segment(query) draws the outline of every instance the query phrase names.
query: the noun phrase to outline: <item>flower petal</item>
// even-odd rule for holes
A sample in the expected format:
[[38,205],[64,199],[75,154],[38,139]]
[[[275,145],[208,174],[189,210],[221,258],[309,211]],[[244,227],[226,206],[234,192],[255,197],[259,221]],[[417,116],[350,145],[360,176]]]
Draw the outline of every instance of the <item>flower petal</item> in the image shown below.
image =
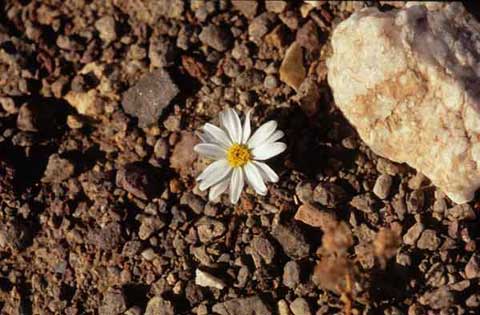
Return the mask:
[[204,132],[203,133],[201,132],[196,132],[195,134],[199,137],[202,142],[202,143],[206,143],[213,142],[213,140],[209,134]]
[[239,199],[244,186],[244,176],[242,168],[238,167],[233,169],[233,172],[231,177],[230,188],[230,199],[232,204],[236,204],[237,203]]
[[249,183],[256,192],[261,195],[266,195],[267,191],[267,189],[259,170],[254,164],[250,162],[251,163],[247,163],[244,167],[245,174],[247,178]]
[[216,143],[222,146],[223,147],[228,148],[232,143],[225,131],[224,131],[220,128],[212,124],[208,123],[206,123],[203,127],[203,129],[207,136],[211,138]]
[[280,130],[276,130],[266,141],[266,143],[272,143],[284,137],[284,132]]
[[221,159],[223,160],[218,160],[210,164],[200,175],[196,180],[201,180],[199,187],[200,190],[203,191],[222,180],[230,173],[231,169],[226,159]]
[[242,144],[248,143],[247,142],[251,134],[251,126],[250,117],[252,110],[253,109],[251,109],[247,111],[243,127],[242,140]]
[[247,144],[249,148],[254,149],[258,146],[261,145],[266,142],[267,139],[273,134],[277,127],[277,122],[272,120],[271,120],[259,127],[248,141]]
[[224,128],[227,132],[232,142],[237,143],[241,143],[242,139],[242,128],[240,119],[238,115],[234,109],[228,108],[220,113],[219,118],[220,116],[220,121]]
[[285,151],[286,147],[287,147],[285,143],[279,142],[276,142],[272,143],[266,143],[260,146],[259,146],[252,150],[253,158],[256,160],[265,160],[277,155]]
[[275,183],[278,182],[279,178],[275,171],[269,166],[266,163],[257,161],[253,161],[254,165],[259,169],[262,176],[265,180],[271,182]]
[[229,184],[230,184],[230,179],[227,177],[221,181],[210,188],[209,195],[209,200],[212,201],[214,200],[222,194],[227,189]]
[[218,145],[213,143],[201,143],[194,146],[194,151],[200,154],[216,160],[220,159],[224,159],[226,157],[226,153],[225,149],[224,149]]

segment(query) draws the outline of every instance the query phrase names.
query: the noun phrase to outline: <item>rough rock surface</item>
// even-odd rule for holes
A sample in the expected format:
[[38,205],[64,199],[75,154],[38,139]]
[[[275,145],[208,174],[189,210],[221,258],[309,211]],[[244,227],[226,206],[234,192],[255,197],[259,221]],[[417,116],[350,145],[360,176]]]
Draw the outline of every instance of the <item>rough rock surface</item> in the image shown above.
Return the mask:
[[153,123],[159,118],[163,111],[169,104],[172,99],[179,93],[179,89],[172,81],[168,72],[162,69],[158,69],[139,80],[137,84],[130,88],[123,96],[122,106],[127,113],[137,117],[140,126],[146,126]]
[[384,12],[371,8],[360,11],[338,25],[332,36],[333,55],[328,61],[328,79],[337,105],[358,131],[361,138],[378,154],[397,162],[405,162],[425,174],[455,202],[463,203],[471,200],[480,184],[480,99],[478,95],[480,51],[480,25],[466,12],[461,3],[451,3],[441,10],[429,9],[422,5],[414,5],[404,9]]

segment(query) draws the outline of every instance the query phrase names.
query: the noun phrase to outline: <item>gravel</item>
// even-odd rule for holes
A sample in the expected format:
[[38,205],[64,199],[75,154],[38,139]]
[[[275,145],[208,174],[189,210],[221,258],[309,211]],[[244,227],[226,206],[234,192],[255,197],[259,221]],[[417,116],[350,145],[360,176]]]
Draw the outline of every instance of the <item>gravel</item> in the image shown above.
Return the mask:
[[[326,2],[314,6],[288,1],[115,1],[115,6],[88,0],[62,5],[51,2],[5,0],[0,29],[0,313],[5,314],[251,315],[346,314],[347,296],[353,300],[352,314],[476,314],[480,299],[476,292],[478,275],[478,198],[468,204],[456,205],[432,185],[426,177],[407,167],[377,156],[361,139],[333,102],[326,78],[332,28],[365,4]],[[199,158],[192,149],[199,141],[197,131],[206,123],[218,124],[218,112],[229,105],[242,113],[252,108],[252,128],[270,120],[277,121],[289,148],[283,156],[267,161],[280,177],[277,183],[268,183],[268,194],[259,197],[247,186],[236,206],[224,195],[210,202],[195,179],[210,161]],[[293,88],[280,79],[280,69],[293,43],[297,55],[290,70],[298,82]],[[340,292],[350,276],[352,292]]]

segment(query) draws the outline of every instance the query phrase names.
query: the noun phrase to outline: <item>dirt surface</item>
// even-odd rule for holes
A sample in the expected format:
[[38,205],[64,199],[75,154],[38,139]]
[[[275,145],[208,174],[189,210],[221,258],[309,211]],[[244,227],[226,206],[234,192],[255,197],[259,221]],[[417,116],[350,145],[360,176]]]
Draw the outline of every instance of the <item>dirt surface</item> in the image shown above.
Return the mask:
[[[406,166],[395,164],[373,154],[334,105],[326,80],[325,60],[331,52],[328,41],[333,27],[356,10],[373,5],[387,11],[393,7],[372,2],[332,2],[311,6],[291,1],[256,1],[77,0],[0,0],[0,236],[0,314],[101,314],[196,315],[423,314],[479,314],[480,257],[477,253],[480,199],[463,206],[454,205],[424,177]],[[207,194],[196,189],[195,178],[206,165],[191,149],[198,140],[194,132],[206,122],[218,123],[217,114],[228,105],[242,112],[252,107],[254,126],[275,118],[286,135],[287,151],[269,162],[281,177],[264,198],[247,189],[236,206],[230,204],[226,195],[216,202],[207,202]]]

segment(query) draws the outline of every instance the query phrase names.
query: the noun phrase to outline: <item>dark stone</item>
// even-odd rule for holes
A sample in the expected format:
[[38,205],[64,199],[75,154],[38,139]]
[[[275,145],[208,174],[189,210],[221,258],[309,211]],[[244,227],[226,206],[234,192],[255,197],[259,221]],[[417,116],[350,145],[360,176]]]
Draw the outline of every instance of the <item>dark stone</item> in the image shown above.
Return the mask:
[[202,31],[199,36],[200,41],[206,45],[218,51],[222,52],[228,49],[232,46],[233,42],[233,37],[231,33],[228,29],[223,28],[210,24],[202,29]]
[[114,250],[119,246],[122,241],[122,230],[120,224],[113,222],[108,224],[102,228],[98,228],[93,231],[89,232],[89,242],[94,245],[103,250]]
[[41,130],[49,128],[53,117],[53,111],[49,110],[43,106],[36,106],[33,104],[28,103],[21,106],[17,118],[17,128],[23,131],[36,132]]
[[240,74],[237,78],[235,83],[237,87],[243,90],[247,90],[258,87],[262,86],[265,77],[264,73],[258,70],[254,69],[249,69]]
[[262,257],[264,261],[268,264],[272,263],[274,257],[276,253],[274,246],[273,246],[269,240],[263,237],[255,237],[252,242],[252,247],[255,252]]
[[200,303],[205,299],[205,294],[204,296],[203,290],[200,286],[196,285],[194,281],[189,281],[186,286],[185,291],[185,296],[186,298],[192,306],[196,305]]
[[0,224],[0,247],[8,247],[13,250],[16,251],[23,249],[27,247],[31,244],[32,240],[32,234],[28,226],[22,223],[16,221],[4,224]]
[[196,214],[202,214],[204,210],[205,206],[205,202],[199,197],[189,192],[185,192],[182,196],[180,200],[180,204],[184,205],[188,205]]
[[16,173],[16,171],[13,165],[0,157],[0,196],[4,194],[9,195],[13,194],[14,190],[14,181]]
[[278,224],[274,226],[272,232],[272,236],[279,242],[282,247],[284,251],[290,258],[294,259],[298,259],[305,258],[309,253],[310,249],[310,245],[306,241],[304,235],[300,231],[299,227],[292,224],[290,225]]
[[159,186],[159,182],[148,169],[140,164],[136,163],[132,163],[126,165],[121,169],[117,172],[116,181],[117,186],[122,188],[136,197],[142,199],[147,200],[152,197],[158,192]]
[[297,32],[296,36],[296,40],[300,45],[306,49],[311,52],[319,50],[320,46],[318,30],[314,20],[310,20],[302,26]]
[[169,104],[174,97],[179,93],[179,89],[172,80],[169,74],[163,69],[158,69],[148,74],[142,78],[132,87],[123,94],[122,105],[126,113],[138,118],[138,123],[140,127],[145,127],[157,121],[163,111]]
[[313,192],[313,200],[321,204],[330,208],[336,207],[339,204],[348,200],[349,196],[341,186],[331,183],[321,183],[316,186]]

